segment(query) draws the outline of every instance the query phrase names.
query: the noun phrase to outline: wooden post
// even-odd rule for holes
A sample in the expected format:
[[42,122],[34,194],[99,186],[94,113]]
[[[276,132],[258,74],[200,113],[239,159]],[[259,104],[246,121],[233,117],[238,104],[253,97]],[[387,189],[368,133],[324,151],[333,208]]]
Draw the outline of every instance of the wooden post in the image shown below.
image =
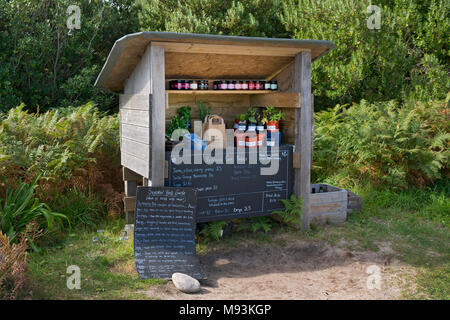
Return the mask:
[[165,144],[165,71],[164,50],[163,46],[150,43],[150,75],[151,97],[151,128],[150,132],[151,152],[151,174],[150,178],[152,186],[164,186]]
[[296,125],[295,151],[300,153],[300,169],[295,169],[295,193],[303,199],[302,219],[301,224],[302,230],[309,230],[310,222],[310,188],[311,152],[312,113],[311,88],[311,52],[304,51],[295,56],[294,68],[293,87],[296,92],[300,92],[301,106],[300,110],[296,109],[295,117]]
[[137,191],[137,182],[142,178],[140,175],[125,167],[123,167],[123,177],[125,189],[124,207],[126,223],[129,224],[134,224],[134,210],[135,212],[134,206],[130,206],[128,200],[129,202],[130,197],[136,197]]

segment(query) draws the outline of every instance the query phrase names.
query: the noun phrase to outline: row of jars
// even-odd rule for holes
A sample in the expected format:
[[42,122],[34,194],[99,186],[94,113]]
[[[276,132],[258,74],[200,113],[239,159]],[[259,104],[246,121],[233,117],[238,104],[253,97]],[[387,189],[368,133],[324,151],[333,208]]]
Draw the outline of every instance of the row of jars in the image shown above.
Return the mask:
[[220,81],[213,81],[213,90],[278,90],[278,86],[277,81],[273,80],[274,81],[252,80],[224,80]]
[[169,86],[171,90],[207,90],[209,89],[208,80],[171,80],[173,81],[169,81]]
[[[223,80],[219,81],[214,81],[212,90],[278,90],[278,86],[277,81],[273,80],[272,81],[252,80]],[[169,86],[170,90],[209,90],[208,80],[169,80]]]

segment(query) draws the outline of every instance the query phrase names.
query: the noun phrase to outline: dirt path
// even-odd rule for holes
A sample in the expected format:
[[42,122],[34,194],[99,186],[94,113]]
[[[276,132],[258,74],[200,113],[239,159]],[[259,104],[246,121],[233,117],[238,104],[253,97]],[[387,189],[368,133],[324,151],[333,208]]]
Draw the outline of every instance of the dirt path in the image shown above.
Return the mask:
[[[350,251],[332,247],[324,243],[310,242],[298,240],[288,240],[285,245],[252,243],[243,245],[236,248],[222,248],[200,256],[200,260],[209,279],[201,281],[202,291],[197,294],[185,294],[178,291],[170,281],[165,285],[154,287],[144,293],[150,297],[164,299],[235,299],[239,300],[252,299],[395,299],[401,296],[400,282],[397,275],[406,269],[393,259],[389,248],[384,247],[378,252],[366,252]],[[367,282],[369,277],[374,275],[379,270],[381,288],[368,289]]]

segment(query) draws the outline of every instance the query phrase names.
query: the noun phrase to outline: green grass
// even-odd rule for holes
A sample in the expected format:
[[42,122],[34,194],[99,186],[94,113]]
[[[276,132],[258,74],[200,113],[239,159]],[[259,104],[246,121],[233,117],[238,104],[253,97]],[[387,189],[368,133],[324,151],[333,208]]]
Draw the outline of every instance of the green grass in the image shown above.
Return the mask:
[[[134,267],[133,246],[132,240],[122,241],[118,239],[122,236],[124,224],[118,220],[111,222],[105,222],[97,228],[106,230],[104,234],[83,231],[70,233],[64,242],[59,244],[55,247],[43,249],[41,253],[32,252],[29,256],[29,264],[30,288],[32,292],[31,298],[36,299],[143,299],[148,298],[143,294],[136,293],[140,290],[145,289],[157,284],[161,284],[166,281],[153,279],[143,281],[139,279]],[[81,289],[68,290],[66,283],[70,274],[66,273],[69,265],[78,265],[81,273]],[[93,236],[98,236],[100,240],[93,243]]]
[[[411,266],[417,271],[412,280],[416,283],[414,291],[410,288],[405,288],[404,299],[450,299],[450,257],[449,202],[448,181],[431,189],[403,191],[399,193],[385,190],[375,191],[369,187],[352,189],[363,196],[363,213],[350,215],[347,222],[341,226],[328,225],[314,226],[306,233],[275,224],[270,232],[235,232],[232,238],[215,241],[200,241],[197,246],[198,254],[202,255],[210,250],[236,247],[244,243],[275,243],[282,246],[285,237],[316,241],[325,241],[332,245],[343,246],[353,250],[379,251],[381,244],[388,244],[392,249],[396,258],[405,264]],[[134,268],[132,240],[119,241],[125,223],[116,220],[99,225],[96,229],[105,229],[103,240],[96,242],[91,241],[97,232],[81,231],[72,231],[63,242],[37,253],[30,253],[29,273],[31,280],[32,298],[37,299],[142,299],[149,298],[136,292],[166,282],[159,280],[140,281]],[[81,290],[69,290],[66,286],[67,275],[66,268],[70,265],[78,265],[81,270]]]

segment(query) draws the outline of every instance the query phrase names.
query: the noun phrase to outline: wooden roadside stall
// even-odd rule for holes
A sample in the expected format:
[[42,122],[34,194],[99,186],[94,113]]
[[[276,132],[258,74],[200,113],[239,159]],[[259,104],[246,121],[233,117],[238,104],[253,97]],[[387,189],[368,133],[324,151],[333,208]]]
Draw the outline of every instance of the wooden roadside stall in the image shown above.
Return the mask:
[[[165,151],[165,132],[167,123],[180,106],[194,105],[200,101],[210,104],[213,113],[222,116],[228,127],[232,126],[236,113],[245,113],[249,107],[273,105],[283,109],[286,118],[279,123],[284,143],[293,145],[294,192],[304,200],[302,228],[307,229],[310,223],[310,176],[312,153],[313,109],[311,89],[311,63],[335,46],[329,41],[261,38],[157,32],[141,32],[127,35],[116,41],[94,86],[120,94],[120,132],[121,160],[126,196],[124,200],[128,223],[132,223],[132,214],[135,206],[137,185],[164,186],[168,173],[168,166]],[[230,79],[254,79],[268,81],[277,80],[279,90],[170,90],[169,81],[177,79],[205,79],[211,88],[214,81]],[[197,110],[192,110],[192,118],[199,118]]]

